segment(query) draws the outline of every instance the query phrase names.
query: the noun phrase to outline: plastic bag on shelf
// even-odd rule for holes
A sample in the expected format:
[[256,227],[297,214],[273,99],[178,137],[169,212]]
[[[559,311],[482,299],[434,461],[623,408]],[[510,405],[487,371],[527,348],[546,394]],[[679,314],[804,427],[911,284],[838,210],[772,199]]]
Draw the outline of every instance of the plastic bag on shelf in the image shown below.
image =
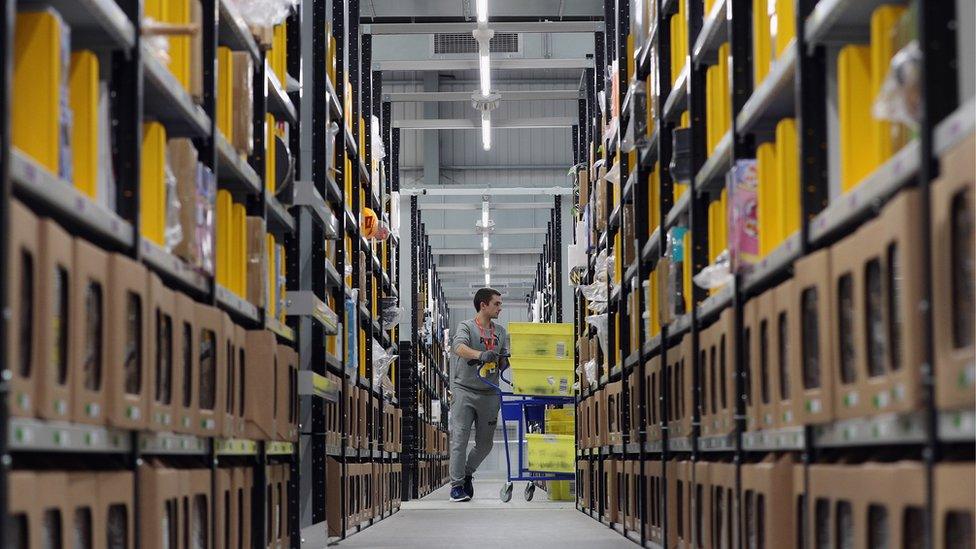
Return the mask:
[[277,25],[283,22],[288,16],[294,8],[298,6],[300,0],[231,0],[236,6],[243,19],[249,24],[253,26],[268,27]]
[[693,276],[693,280],[696,285],[705,289],[713,289],[721,287],[732,281],[734,277],[731,272],[730,255],[728,250],[723,250],[712,264],[705,267],[698,273]]
[[399,321],[404,311],[401,307],[398,306],[398,298],[394,297],[380,297],[381,317],[381,321],[383,329],[386,330],[392,329]]
[[669,302],[671,316],[677,316],[685,313],[685,306],[683,276],[683,271],[685,267],[686,251],[684,245],[684,237],[687,227],[671,227],[667,234],[666,245],[666,254],[670,259],[668,265],[669,269],[667,275],[669,295],[674,296]]
[[596,328],[601,349],[605,355],[608,354],[608,316],[605,312],[601,314],[589,315],[585,319],[588,324]]
[[375,161],[381,161],[386,157],[386,153],[382,135],[382,131],[380,121],[378,117],[372,114],[371,119],[371,128],[372,148],[371,146],[372,158]]
[[598,382],[597,376],[598,370],[598,365],[595,358],[590,360],[583,365],[583,372],[587,380],[590,385],[596,385]]
[[183,240],[183,233],[181,219],[181,204],[177,186],[177,179],[168,161],[165,166],[165,191],[166,195],[165,214],[164,243],[164,247],[167,252],[172,252],[175,247]]
[[390,353],[379,343],[374,339],[372,341],[372,349],[373,385],[378,386],[385,377],[389,370],[391,364],[398,358],[397,355]]
[[214,274],[215,234],[215,209],[217,189],[216,178],[212,170],[200,162],[198,166],[197,221],[196,228],[199,258],[200,258],[199,266],[208,274]]
[[914,131],[918,130],[922,114],[921,74],[923,55],[917,40],[913,41],[896,53],[892,59],[887,73],[872,107],[872,115],[877,119],[906,125]]
[[621,163],[617,162],[606,173],[605,178],[612,185],[619,185],[621,176],[620,169]]
[[398,239],[400,235],[399,227],[400,225],[400,195],[399,191],[393,191],[390,196],[390,222],[392,234]]
[[606,283],[596,282],[592,284],[580,286],[580,290],[587,301],[587,307],[594,312],[602,312],[606,310],[608,297],[608,287]]

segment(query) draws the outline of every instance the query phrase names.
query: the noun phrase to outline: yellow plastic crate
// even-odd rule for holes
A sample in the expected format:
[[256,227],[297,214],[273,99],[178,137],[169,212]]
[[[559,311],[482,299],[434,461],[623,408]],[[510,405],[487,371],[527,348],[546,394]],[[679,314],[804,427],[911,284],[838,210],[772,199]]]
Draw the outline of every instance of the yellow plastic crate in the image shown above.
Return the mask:
[[546,433],[552,434],[575,435],[575,410],[572,408],[547,408],[545,411],[544,424]]
[[526,434],[528,470],[538,472],[575,473],[575,439],[572,435],[536,434]]
[[562,481],[548,481],[548,493],[550,501],[571,501],[575,500],[575,494],[572,489],[573,485],[572,481],[566,480]]
[[569,396],[575,394],[573,387],[575,359],[560,360],[545,358],[528,358],[512,356],[510,361],[512,381],[514,392],[521,395],[556,396]]
[[570,323],[535,323],[511,322],[508,326],[508,330],[511,337],[511,357],[530,358],[575,359],[574,334],[574,325]]

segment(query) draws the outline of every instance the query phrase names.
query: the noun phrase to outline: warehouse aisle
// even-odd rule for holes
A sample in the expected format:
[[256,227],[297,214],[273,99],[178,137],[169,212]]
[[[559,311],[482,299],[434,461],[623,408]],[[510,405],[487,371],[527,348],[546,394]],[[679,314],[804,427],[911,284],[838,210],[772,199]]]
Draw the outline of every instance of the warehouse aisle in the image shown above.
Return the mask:
[[497,499],[502,480],[476,480],[475,485],[476,499],[464,504],[455,504],[448,501],[449,488],[445,486],[423,499],[404,503],[400,512],[340,543],[340,547],[362,549],[437,549],[463,546],[467,549],[515,547],[574,549],[609,549],[634,547],[633,543],[576,510],[573,501],[549,502],[545,492],[537,489],[535,501],[526,503],[520,495],[525,483],[519,483],[512,501],[505,505]]

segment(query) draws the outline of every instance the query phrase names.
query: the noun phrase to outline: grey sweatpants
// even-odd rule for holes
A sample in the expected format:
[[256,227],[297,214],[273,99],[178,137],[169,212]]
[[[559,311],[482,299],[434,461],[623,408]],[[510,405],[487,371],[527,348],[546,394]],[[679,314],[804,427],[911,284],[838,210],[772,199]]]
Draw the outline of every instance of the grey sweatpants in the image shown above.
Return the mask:
[[[494,432],[497,424],[500,402],[497,394],[473,392],[457,386],[453,390],[453,400],[450,411],[450,473],[452,486],[461,486],[464,482],[465,476],[472,475],[492,449]],[[475,429],[475,447],[467,454],[467,448],[473,425]]]

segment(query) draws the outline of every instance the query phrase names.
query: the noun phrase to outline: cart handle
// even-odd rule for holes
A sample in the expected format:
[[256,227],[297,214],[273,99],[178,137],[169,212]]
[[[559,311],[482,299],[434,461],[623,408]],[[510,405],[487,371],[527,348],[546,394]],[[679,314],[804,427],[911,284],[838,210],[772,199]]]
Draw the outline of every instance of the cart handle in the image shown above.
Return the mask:
[[[478,377],[485,383],[498,391],[502,390],[499,385],[492,383],[480,375],[480,368],[477,373]],[[511,378],[506,379],[504,375],[510,368],[508,368],[499,371],[499,378],[510,385],[512,384]],[[466,362],[470,366],[478,366],[484,364],[483,360],[473,359]],[[509,355],[499,355],[499,359],[504,358],[508,358],[512,355],[508,354]]]

